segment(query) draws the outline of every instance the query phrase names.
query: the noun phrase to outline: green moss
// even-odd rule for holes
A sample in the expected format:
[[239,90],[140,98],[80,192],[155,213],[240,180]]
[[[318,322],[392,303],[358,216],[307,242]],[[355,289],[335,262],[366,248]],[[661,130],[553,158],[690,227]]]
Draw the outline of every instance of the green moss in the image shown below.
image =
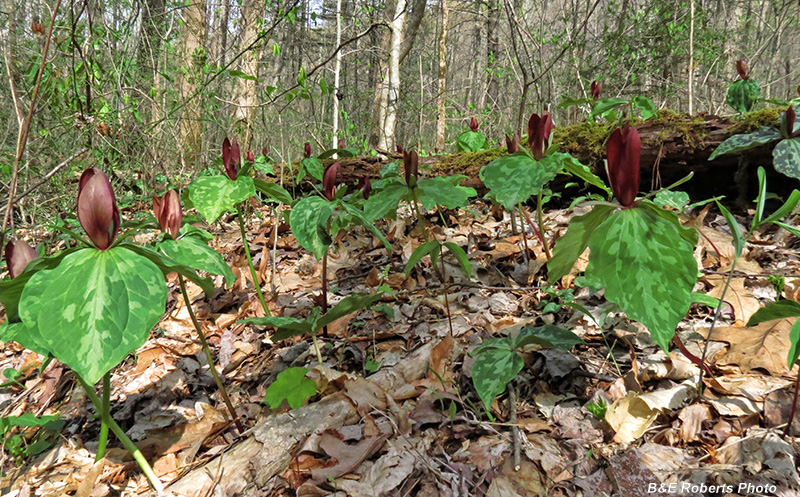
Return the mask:
[[750,133],[763,126],[775,126],[780,115],[785,109],[783,108],[770,107],[756,111],[744,113],[733,120],[739,121],[729,129],[732,134]]
[[455,174],[463,174],[476,177],[480,168],[484,165],[494,160],[507,154],[506,146],[502,146],[474,152],[466,152],[452,155],[440,156],[436,169],[448,175]]
[[593,162],[601,160],[605,155],[605,144],[608,137],[613,129],[613,124],[604,122],[594,122],[586,121],[580,123],[558,128],[554,132],[554,143],[561,143],[559,150],[570,154],[577,157],[585,158],[586,161]]

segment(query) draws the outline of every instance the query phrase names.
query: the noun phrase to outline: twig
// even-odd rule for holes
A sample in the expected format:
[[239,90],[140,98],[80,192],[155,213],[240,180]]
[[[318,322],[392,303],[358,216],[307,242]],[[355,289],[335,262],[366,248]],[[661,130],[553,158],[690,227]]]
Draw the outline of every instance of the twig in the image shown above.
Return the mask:
[[[73,160],[77,157],[87,152],[87,148],[83,148],[73,153],[69,158],[68,158],[54,167],[54,168],[39,180],[29,187],[23,192],[16,196],[13,201],[16,203],[36,189],[45,183]],[[8,209],[7,205],[3,207],[1,212],[4,212]]]
[[13,166],[11,182],[9,189],[8,200],[5,213],[4,212],[2,227],[0,230],[0,246],[4,245],[5,232],[10,218],[16,192],[19,172],[19,166],[21,159],[24,154],[28,138],[36,103],[38,96],[42,77],[44,69],[47,63],[47,56],[57,13],[62,0],[57,0],[56,5],[52,12],[51,21],[45,41],[43,50],[42,61],[39,68],[35,85],[33,91],[28,115],[24,123],[19,130],[17,142],[17,148]]
[[519,435],[519,430],[517,426],[516,395],[516,390],[514,385],[511,383],[508,385],[509,389],[509,394],[508,399],[510,416],[509,414],[509,420],[512,426],[511,426],[513,449],[513,462],[515,471],[519,471],[521,466],[521,445]]

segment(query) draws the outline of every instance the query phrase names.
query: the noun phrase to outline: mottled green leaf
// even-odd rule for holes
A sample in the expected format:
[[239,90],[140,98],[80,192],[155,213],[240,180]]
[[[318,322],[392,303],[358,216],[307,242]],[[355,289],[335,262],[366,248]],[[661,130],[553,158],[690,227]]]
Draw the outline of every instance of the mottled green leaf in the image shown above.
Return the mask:
[[657,193],[652,201],[659,207],[669,207],[681,212],[688,205],[690,198],[686,192],[680,191],[663,190]]
[[391,245],[380,230],[368,219],[364,212],[349,204],[343,203],[342,205],[348,213],[352,216],[356,223],[361,225],[369,229],[383,244],[388,253],[390,254],[394,251]]
[[513,339],[513,348],[518,349],[530,344],[537,344],[549,348],[556,348],[566,350],[570,350],[576,345],[584,343],[577,335],[570,331],[554,325],[546,325],[537,327],[523,327]]
[[570,221],[566,234],[557,240],[554,249],[552,258],[547,262],[549,283],[554,284],[570,271],[581,254],[585,251],[589,244],[589,240],[596,228],[610,216],[615,208],[608,205],[596,205],[590,212],[582,216],[573,217]]
[[189,185],[189,197],[193,205],[208,223],[214,222],[225,212],[232,209],[238,204],[255,195],[255,188],[252,178],[245,176],[239,176],[236,181],[231,181],[227,176],[217,175],[215,176],[202,176],[198,178]]
[[[476,355],[472,370],[473,384],[488,413],[492,403],[496,397],[504,392],[508,383],[514,379],[524,366],[524,362],[521,356],[509,347],[500,348],[485,348]],[[489,340],[506,340],[505,338]]]
[[290,193],[280,185],[276,183],[270,182],[256,178],[253,179],[255,188],[268,197],[289,206],[293,205],[293,199]]
[[724,141],[713,151],[707,160],[713,160],[719,155],[738,152],[757,147],[771,142],[780,139],[780,132],[774,128],[764,126],[751,133],[733,135]]
[[759,84],[751,78],[746,79],[740,79],[736,81],[729,86],[726,98],[728,104],[738,112],[742,113],[750,111],[755,103],[761,96],[761,89]]
[[313,254],[317,259],[321,259],[327,250],[330,244],[330,238],[326,240],[318,228],[321,214],[328,212],[328,218],[330,213],[327,209],[329,203],[327,200],[317,196],[312,196],[301,200],[292,208],[290,218],[290,227],[298,242],[301,246]]
[[364,211],[367,218],[372,221],[386,217],[391,213],[395,213],[402,199],[410,191],[405,184],[397,182],[391,182],[384,188],[377,192],[373,192],[364,204]]
[[431,240],[420,245],[413,251],[407,263],[405,273],[407,277],[415,265],[419,263],[422,258],[434,252],[438,254],[438,252],[441,248],[438,241],[434,240]]
[[225,281],[225,286],[228,287],[234,283],[235,277],[231,269],[218,252],[214,250],[198,237],[189,235],[181,237],[177,240],[169,239],[165,239],[157,245],[157,248],[165,253],[169,257],[180,264],[212,274],[222,275]]
[[33,275],[24,289],[20,303],[20,317],[29,327],[37,327],[48,348],[56,358],[66,364],[91,385],[95,383],[108,371],[145,342],[153,326],[158,323],[165,309],[167,290],[162,273],[151,261],[119,246],[104,251],[85,249],[70,254],[54,269],[40,271]]
[[147,247],[126,243],[118,246],[131,251],[148,259],[156,265],[161,271],[164,276],[173,273],[178,273],[199,286],[204,292],[207,297],[211,297],[215,290],[214,282],[208,277],[200,277],[197,273],[194,268],[179,263],[154,251]]
[[68,255],[82,248],[71,248],[59,252],[53,256],[36,258],[30,261],[21,274],[14,278],[0,281],[0,303],[4,304],[7,321],[16,322],[19,320],[18,307],[19,302],[24,286],[35,273],[44,269],[51,269],[57,266],[67,254]]
[[548,182],[552,180],[563,166],[563,161],[547,155],[539,161],[534,161],[524,150],[513,154],[501,157],[484,166],[480,171],[479,176],[496,200],[508,210],[538,193]]
[[457,148],[459,152],[473,152],[482,150],[486,143],[486,137],[482,133],[470,131],[466,131],[459,136],[457,142]]
[[45,356],[50,352],[48,345],[44,340],[38,328],[28,326],[24,323],[20,322],[14,323],[5,323],[0,326],[0,341],[5,343],[12,341],[19,343],[24,348]]
[[307,399],[316,394],[316,385],[314,381],[306,377],[308,370],[303,367],[293,367],[285,370],[279,373],[275,381],[266,389],[263,403],[267,404],[273,409],[278,408],[285,399],[291,408],[295,409],[303,405]]
[[636,208],[617,211],[596,228],[589,241],[590,257],[586,273],[587,285],[605,288],[605,299],[619,305],[629,318],[641,322],[649,329],[654,341],[666,351],[677,325],[685,316],[691,302],[691,293],[697,277],[697,265],[693,255],[693,245],[684,240],[674,224],[649,209]]
[[451,175],[453,176],[428,178],[418,181],[417,186],[422,190],[423,194],[419,199],[425,209],[430,210],[438,205],[450,209],[454,209],[459,207],[463,207],[469,204],[469,197],[473,197],[477,194],[474,188],[461,186],[459,182],[467,176],[462,175]]
[[296,182],[299,183],[304,177],[306,172],[318,181],[322,181],[324,172],[324,167],[320,159],[313,157],[309,157],[303,159],[300,163],[300,170]]
[[588,167],[572,156],[572,155],[560,152],[553,153],[553,159],[560,159],[562,162],[562,166],[565,171],[581,179],[587,183],[599,188],[608,193],[611,192],[602,179],[595,175]]
[[796,179],[800,179],[800,138],[783,139],[778,143],[773,151],[774,166],[777,171],[785,175]]

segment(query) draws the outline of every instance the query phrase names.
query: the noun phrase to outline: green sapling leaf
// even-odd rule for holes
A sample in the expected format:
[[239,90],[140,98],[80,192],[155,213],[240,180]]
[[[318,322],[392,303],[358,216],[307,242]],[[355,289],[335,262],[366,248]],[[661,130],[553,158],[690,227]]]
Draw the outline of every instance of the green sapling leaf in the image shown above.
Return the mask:
[[266,389],[263,403],[268,404],[271,409],[277,409],[285,399],[291,408],[295,409],[300,407],[312,396],[316,394],[316,385],[314,381],[306,377],[307,369],[303,367],[293,367],[285,370],[278,374],[276,380]]

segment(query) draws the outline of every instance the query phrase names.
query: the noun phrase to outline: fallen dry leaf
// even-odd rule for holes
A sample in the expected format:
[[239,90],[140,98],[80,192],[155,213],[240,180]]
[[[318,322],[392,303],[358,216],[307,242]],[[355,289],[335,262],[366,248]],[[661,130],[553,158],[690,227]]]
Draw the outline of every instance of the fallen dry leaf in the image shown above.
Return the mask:
[[[711,336],[714,341],[721,341],[729,343],[730,347],[720,356],[716,358],[716,363],[723,365],[733,364],[737,365],[746,373],[756,369],[761,369],[775,375],[785,375],[789,373],[787,362],[787,357],[790,346],[789,334],[796,318],[786,318],[778,320],[767,321],[752,327],[727,327],[715,329]],[[707,338],[708,330],[697,330]]]
[[348,444],[341,440],[336,434],[329,432],[324,432],[321,437],[319,445],[327,455],[338,460],[335,465],[325,468],[311,468],[312,481],[317,483],[325,481],[329,478],[337,478],[354,470],[365,460],[378,451],[386,440],[386,436],[367,437],[353,445]]
[[656,410],[650,408],[646,403],[637,401],[638,394],[634,392],[628,392],[624,397],[616,401],[607,408],[605,419],[608,423],[616,432],[614,441],[618,443],[630,443],[642,436],[646,430],[655,420],[658,414]]
[[[733,307],[735,319],[734,325],[744,326],[750,318],[761,306],[760,301],[753,296],[751,292],[744,287],[745,278],[732,278],[728,289],[725,294],[725,301]],[[713,286],[712,290],[708,292],[709,296],[719,299],[721,297],[725,284],[726,276],[720,275],[706,275],[704,278]]]
[[702,426],[702,422],[707,420],[712,419],[711,412],[709,406],[704,404],[693,404],[682,409],[678,416],[682,423],[679,434],[683,443],[687,443],[697,440]]

